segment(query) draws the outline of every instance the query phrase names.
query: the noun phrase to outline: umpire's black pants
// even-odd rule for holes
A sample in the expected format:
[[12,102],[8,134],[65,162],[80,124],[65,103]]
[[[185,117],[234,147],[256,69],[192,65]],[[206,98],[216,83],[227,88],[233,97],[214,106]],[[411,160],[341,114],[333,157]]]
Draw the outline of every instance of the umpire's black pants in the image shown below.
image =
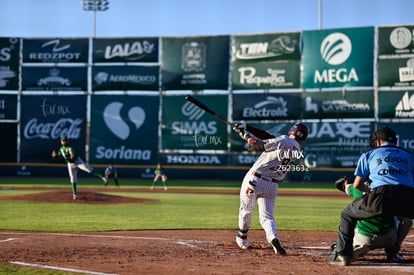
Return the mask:
[[414,188],[402,185],[385,186],[381,187],[373,192],[351,203],[342,211],[340,219],[340,224],[338,232],[338,239],[336,243],[336,251],[343,255],[352,257],[353,251],[353,245],[354,231],[357,221],[382,215],[385,216],[397,216],[401,217],[414,218]]

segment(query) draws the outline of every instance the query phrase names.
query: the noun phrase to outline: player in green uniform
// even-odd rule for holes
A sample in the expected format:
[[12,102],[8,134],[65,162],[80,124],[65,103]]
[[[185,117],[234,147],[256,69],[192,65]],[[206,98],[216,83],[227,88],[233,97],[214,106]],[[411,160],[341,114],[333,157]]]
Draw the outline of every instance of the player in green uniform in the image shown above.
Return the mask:
[[71,186],[72,186],[73,200],[77,200],[77,173],[78,169],[82,170],[88,173],[95,175],[99,177],[103,180],[106,185],[107,179],[103,175],[96,171],[88,164],[84,161],[78,156],[76,156],[75,152],[69,143],[66,137],[61,137],[61,147],[57,151],[53,150],[51,154],[52,158],[57,159],[63,159],[67,164]]
[[166,184],[167,180],[167,176],[165,170],[161,165],[162,164],[158,164],[156,168],[155,167],[154,175],[153,184],[152,182],[151,190],[153,190],[156,183],[159,179],[161,179],[164,185],[164,190],[167,191],[168,189]]
[[[409,232],[412,226],[412,220],[408,218],[400,218],[389,216],[380,216],[358,221],[355,228],[355,233],[353,243],[353,261],[369,252],[370,250],[384,248],[387,256],[387,260],[391,262],[403,262],[403,257],[399,252],[403,241]],[[362,197],[364,193],[352,185],[348,180],[345,184],[345,192],[356,200]]]

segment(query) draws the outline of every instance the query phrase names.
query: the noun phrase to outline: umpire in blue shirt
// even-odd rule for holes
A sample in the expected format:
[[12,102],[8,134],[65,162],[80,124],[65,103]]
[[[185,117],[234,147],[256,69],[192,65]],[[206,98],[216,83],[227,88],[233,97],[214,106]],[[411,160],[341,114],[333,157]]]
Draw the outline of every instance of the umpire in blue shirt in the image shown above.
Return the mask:
[[[414,166],[414,155],[403,148],[397,146],[397,136],[395,131],[388,127],[375,131],[370,139],[370,144],[373,149],[361,155],[359,159],[354,173],[355,177],[354,183],[354,187],[366,193],[361,199],[352,202],[341,213],[337,244],[336,248],[331,254],[329,258],[331,264],[346,266],[350,264],[352,259],[354,230],[357,221],[378,216],[392,216],[414,218],[414,182],[413,178]],[[369,189],[364,183],[368,178],[372,181]]]

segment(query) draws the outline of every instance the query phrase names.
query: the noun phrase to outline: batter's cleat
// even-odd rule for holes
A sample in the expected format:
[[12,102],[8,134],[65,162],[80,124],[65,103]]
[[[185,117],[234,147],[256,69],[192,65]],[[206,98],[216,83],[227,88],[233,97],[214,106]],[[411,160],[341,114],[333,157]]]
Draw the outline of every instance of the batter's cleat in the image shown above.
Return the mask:
[[250,244],[248,240],[247,239],[247,238],[244,239],[238,236],[236,238],[236,242],[238,246],[242,249],[249,249],[251,245]]
[[77,194],[73,194],[73,200],[77,200]]
[[333,251],[330,256],[329,258],[331,266],[332,265],[347,266],[351,264],[351,257],[344,255],[343,255],[336,251]]
[[272,240],[271,244],[276,254],[285,255],[286,255],[286,251],[281,244],[279,239],[276,238]]

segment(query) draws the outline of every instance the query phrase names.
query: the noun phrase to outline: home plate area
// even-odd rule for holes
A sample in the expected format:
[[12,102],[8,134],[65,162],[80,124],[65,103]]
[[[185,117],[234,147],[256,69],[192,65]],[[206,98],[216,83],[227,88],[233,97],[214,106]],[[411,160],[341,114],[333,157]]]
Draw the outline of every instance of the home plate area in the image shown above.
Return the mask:
[[385,253],[381,250],[374,250],[364,257],[345,267],[330,265],[328,260],[330,244],[337,238],[337,232],[293,231],[280,231],[280,236],[288,254],[284,256],[276,255],[265,239],[263,230],[252,230],[248,236],[253,248],[246,250],[239,249],[235,243],[236,230],[146,230],[144,231],[123,231],[76,233],[49,233],[0,231],[0,239],[1,263],[21,267],[65,271],[82,274],[117,274],[121,275],[146,274],[301,274],[414,274],[414,235],[412,230],[403,244],[402,252],[405,261],[401,264],[385,262]]

